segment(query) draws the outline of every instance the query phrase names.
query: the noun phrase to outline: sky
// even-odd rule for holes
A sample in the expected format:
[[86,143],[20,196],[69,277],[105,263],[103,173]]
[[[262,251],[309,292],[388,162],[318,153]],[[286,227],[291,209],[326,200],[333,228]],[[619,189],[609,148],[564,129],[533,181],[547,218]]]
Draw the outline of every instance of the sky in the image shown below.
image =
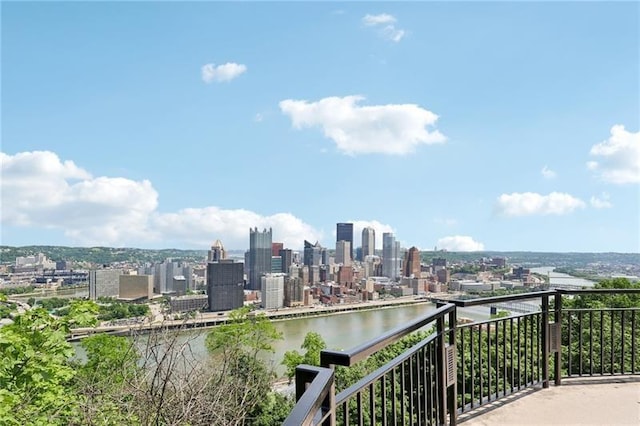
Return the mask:
[[273,228],[273,239],[298,250],[305,239],[334,249],[336,222],[354,222],[356,246],[364,226],[374,226],[378,248],[384,232],[393,232],[403,246],[458,251],[640,252],[640,5],[636,2],[397,2],[257,2],[43,2],[1,2],[1,244],[206,249],[218,238],[227,249],[248,249],[250,228]]

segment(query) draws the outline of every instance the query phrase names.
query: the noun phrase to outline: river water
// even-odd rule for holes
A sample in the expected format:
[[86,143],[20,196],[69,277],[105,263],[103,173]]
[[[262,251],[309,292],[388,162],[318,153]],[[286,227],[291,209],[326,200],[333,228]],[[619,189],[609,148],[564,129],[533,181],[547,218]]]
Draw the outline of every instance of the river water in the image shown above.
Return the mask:
[[[304,338],[308,332],[316,332],[320,334],[330,349],[350,349],[380,335],[437,308],[433,303],[416,304],[370,310],[339,313],[326,316],[310,317],[273,321],[274,326],[282,335],[283,339],[276,341],[274,345],[274,353],[263,354],[263,359],[274,368],[278,376],[282,376],[286,373],[284,366],[280,365],[286,351],[293,350],[299,350]],[[182,331],[179,337],[180,342],[189,341],[189,345],[196,358],[204,358],[207,354],[204,342],[208,330]],[[488,319],[490,313],[488,307],[462,309],[457,316],[480,320]]]
[[549,276],[550,284],[563,285],[576,286],[577,288],[584,287],[593,287],[594,283],[593,281],[588,280],[570,275],[564,273],[554,272],[554,267],[540,267],[536,268],[531,268],[531,272]]

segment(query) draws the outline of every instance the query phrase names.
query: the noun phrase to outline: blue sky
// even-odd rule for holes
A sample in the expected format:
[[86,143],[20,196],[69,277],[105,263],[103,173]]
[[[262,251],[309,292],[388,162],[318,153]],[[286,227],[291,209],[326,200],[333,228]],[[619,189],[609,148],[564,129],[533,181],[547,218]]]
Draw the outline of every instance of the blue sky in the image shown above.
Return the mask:
[[354,221],[357,243],[362,226],[375,226],[380,247],[382,232],[393,231],[404,246],[460,250],[601,251],[640,252],[640,7],[638,3],[523,3],[517,2],[429,3],[153,3],[22,3],[2,2],[2,245],[40,244],[204,248],[218,238],[231,250],[248,247],[248,227],[273,227],[274,239],[298,249],[305,238],[333,248],[336,222]]

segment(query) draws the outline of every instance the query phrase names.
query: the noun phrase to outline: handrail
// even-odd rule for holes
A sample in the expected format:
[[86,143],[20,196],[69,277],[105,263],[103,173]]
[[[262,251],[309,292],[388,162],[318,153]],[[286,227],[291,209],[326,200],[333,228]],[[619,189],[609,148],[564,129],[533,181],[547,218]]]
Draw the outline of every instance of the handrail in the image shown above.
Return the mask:
[[347,397],[355,393],[359,389],[361,389],[373,383],[389,371],[398,366],[411,357],[412,355],[423,347],[437,339],[437,334],[433,334],[421,342],[420,342],[396,357],[392,360],[367,375],[339,393],[336,397],[336,407],[345,401]]
[[561,289],[554,290],[561,294],[575,295],[576,294],[621,294],[619,293],[626,294],[640,294],[640,289],[606,289],[600,288],[596,289],[595,288],[591,289],[569,290]]
[[297,395],[297,402],[283,424],[285,426],[289,426],[312,425],[319,410],[323,408],[323,404],[327,397],[332,397],[334,382],[334,371],[331,369],[303,364],[296,367],[296,378],[302,376],[309,375],[314,377],[307,388],[301,395]]
[[451,312],[455,309],[455,305],[449,303],[437,309],[404,325],[398,327],[373,340],[364,343],[352,349],[346,351],[328,350],[322,350],[320,356],[321,364],[324,368],[332,365],[351,366],[361,360],[395,342],[407,335],[438,319]]
[[451,303],[458,307],[468,307],[488,304],[489,303],[498,303],[539,298],[545,296],[551,296],[557,294],[556,290],[545,290],[545,291],[521,293],[510,295],[470,299],[453,299],[445,301]]

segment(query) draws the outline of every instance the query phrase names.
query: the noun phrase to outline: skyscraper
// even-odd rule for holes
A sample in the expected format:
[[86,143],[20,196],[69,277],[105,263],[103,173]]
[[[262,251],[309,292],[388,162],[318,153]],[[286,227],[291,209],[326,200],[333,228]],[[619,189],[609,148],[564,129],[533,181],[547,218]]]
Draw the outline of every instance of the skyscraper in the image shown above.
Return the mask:
[[365,227],[362,232],[362,261],[366,260],[366,256],[371,256],[375,255],[375,230],[370,227]]
[[265,309],[278,309],[284,307],[284,282],[285,274],[279,273],[274,274],[266,274],[261,277],[261,299],[262,301],[261,306]]
[[390,279],[395,280],[400,276],[401,262],[399,257],[400,243],[395,238],[394,233],[383,233],[383,257],[382,270],[383,276],[389,277]]
[[257,228],[250,230],[249,266],[249,279],[248,288],[252,290],[260,290],[261,286],[261,275],[270,273],[272,268],[271,264],[272,252],[272,229],[267,230],[265,229],[260,233]]
[[409,249],[405,254],[405,258],[403,264],[403,277],[412,277],[419,278],[421,270],[420,265],[421,258],[419,249],[414,246]]
[[337,223],[336,230],[336,242],[341,241],[348,241],[350,244],[350,258],[353,259],[353,223]]
[[216,240],[212,245],[208,253],[208,262],[216,262],[221,260],[226,259],[226,253],[224,248],[220,240]]
[[207,277],[206,275],[209,311],[232,310],[243,306],[244,296],[244,277],[243,264],[239,262],[237,263],[232,260],[223,260],[216,262],[207,262]]
[[317,241],[314,245],[305,239],[304,244],[303,264],[307,266],[320,265],[322,256],[322,248]]
[[336,244],[336,248],[335,261],[337,264],[341,264],[345,266],[351,266],[350,248],[351,249],[349,241],[339,240]]

